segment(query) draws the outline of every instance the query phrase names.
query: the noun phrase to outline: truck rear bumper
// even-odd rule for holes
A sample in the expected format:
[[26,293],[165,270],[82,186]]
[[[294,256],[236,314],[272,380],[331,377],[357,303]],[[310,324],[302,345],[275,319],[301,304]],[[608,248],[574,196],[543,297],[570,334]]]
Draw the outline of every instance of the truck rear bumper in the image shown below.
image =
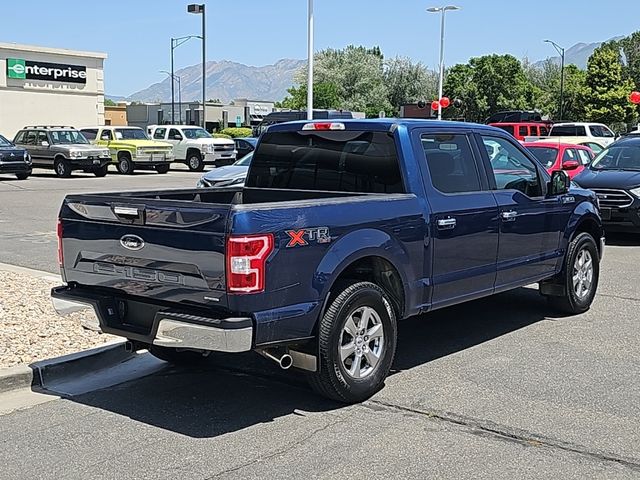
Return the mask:
[[121,310],[120,300],[76,288],[58,287],[51,291],[53,306],[60,315],[66,315],[89,308],[94,310],[99,323],[97,326],[101,331],[144,343],[167,347],[236,353],[253,350],[253,321],[250,317],[214,318],[159,309],[153,316],[153,320],[146,329],[131,325]]

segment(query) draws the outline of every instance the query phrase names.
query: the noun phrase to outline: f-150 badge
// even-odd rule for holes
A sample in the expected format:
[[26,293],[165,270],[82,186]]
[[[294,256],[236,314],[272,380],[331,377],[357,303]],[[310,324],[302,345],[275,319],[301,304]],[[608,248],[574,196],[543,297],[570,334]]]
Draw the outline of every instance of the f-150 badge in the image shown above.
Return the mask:
[[322,244],[331,242],[331,239],[328,227],[314,227],[316,228],[311,228],[296,230],[287,230],[286,233],[290,239],[287,245],[288,248],[299,246],[307,246],[309,243],[314,242]]

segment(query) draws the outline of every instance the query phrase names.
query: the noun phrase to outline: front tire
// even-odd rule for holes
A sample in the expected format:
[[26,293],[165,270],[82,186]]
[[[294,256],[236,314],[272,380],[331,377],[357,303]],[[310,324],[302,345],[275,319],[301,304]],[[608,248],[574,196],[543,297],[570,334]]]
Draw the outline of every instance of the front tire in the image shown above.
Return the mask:
[[203,171],[205,166],[204,162],[200,153],[189,153],[187,160],[187,165],[190,171],[194,171],[199,172]]
[[29,176],[31,174],[27,173],[16,173],[17,180],[21,180],[19,181],[26,180]]
[[158,346],[156,345],[150,345],[148,351],[154,356],[159,359],[167,362],[173,365],[182,366],[194,366],[199,365],[206,361],[209,355],[203,353],[191,350],[179,350],[175,348]]
[[563,312],[571,314],[580,314],[586,312],[590,307],[595,297],[598,284],[600,267],[599,262],[600,256],[595,241],[592,236],[587,233],[581,233],[573,239],[568,248],[562,276],[560,280],[565,293],[560,296],[549,296],[548,300],[553,307]]
[[397,339],[397,326],[396,317],[388,297],[381,288],[371,282],[360,282],[349,285],[336,296],[320,321],[319,328],[319,371],[310,375],[309,381],[312,388],[321,395],[340,402],[353,403],[364,401],[381,389],[390,370],[395,354]]
[[129,156],[125,154],[123,154],[118,157],[117,169],[120,174],[127,175],[133,174],[134,170],[134,166],[133,162]]
[[165,174],[169,172],[170,168],[170,164],[163,164],[155,166],[155,168],[156,172],[160,174]]
[[65,158],[59,158],[54,161],[54,167],[56,175],[61,178],[69,178],[71,175],[71,167],[69,163]]

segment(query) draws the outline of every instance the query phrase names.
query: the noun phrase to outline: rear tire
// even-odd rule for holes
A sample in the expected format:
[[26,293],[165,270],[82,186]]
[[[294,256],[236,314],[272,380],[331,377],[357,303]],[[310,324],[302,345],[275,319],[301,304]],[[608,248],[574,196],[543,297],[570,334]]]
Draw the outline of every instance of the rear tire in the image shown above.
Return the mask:
[[97,177],[99,178],[104,177],[107,175],[108,171],[108,164],[101,167],[94,169],[92,173]]
[[595,241],[592,236],[587,233],[580,233],[571,242],[568,248],[562,275],[559,280],[565,292],[562,296],[547,296],[548,300],[551,305],[562,312],[575,315],[586,312],[590,307],[595,297],[599,279],[599,254]]
[[71,167],[69,163],[66,159],[62,158],[57,158],[54,162],[54,167],[56,175],[61,178],[69,178],[71,175]]
[[170,164],[163,164],[155,166],[155,168],[156,172],[160,174],[165,174],[169,172],[170,168]]
[[390,370],[395,354],[397,339],[397,328],[396,317],[388,297],[381,288],[371,282],[359,282],[347,286],[334,298],[319,324],[319,371],[310,375],[309,383],[316,392],[330,399],[346,403],[356,403],[366,400],[381,389]]
[[201,154],[196,152],[197,153],[189,153],[187,160],[187,165],[190,171],[195,171],[200,172],[204,170],[205,165]]
[[126,154],[121,154],[118,158],[117,169],[120,174],[127,175],[133,174],[134,170],[134,164],[130,157]]
[[148,351],[154,356],[159,359],[178,366],[195,366],[205,362],[209,356],[208,354],[203,354],[199,352],[190,350],[179,350],[175,348],[158,346],[156,345],[150,345]]

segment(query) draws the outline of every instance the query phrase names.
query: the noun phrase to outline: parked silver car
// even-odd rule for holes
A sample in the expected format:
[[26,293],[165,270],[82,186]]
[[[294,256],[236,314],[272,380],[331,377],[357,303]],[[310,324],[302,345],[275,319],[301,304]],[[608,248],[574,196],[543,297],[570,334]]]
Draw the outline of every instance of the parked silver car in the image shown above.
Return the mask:
[[197,184],[197,188],[225,187],[230,186],[240,186],[244,185],[251,161],[253,157],[253,151],[238,161],[231,165],[216,168],[205,173],[200,179]]
[[72,127],[54,126],[28,126],[17,132],[13,143],[27,150],[32,159],[33,167],[46,168],[53,168],[58,177],[69,177],[74,169],[92,173],[98,177],[104,177],[107,173],[108,165],[112,162],[108,148],[91,145],[81,132]]

